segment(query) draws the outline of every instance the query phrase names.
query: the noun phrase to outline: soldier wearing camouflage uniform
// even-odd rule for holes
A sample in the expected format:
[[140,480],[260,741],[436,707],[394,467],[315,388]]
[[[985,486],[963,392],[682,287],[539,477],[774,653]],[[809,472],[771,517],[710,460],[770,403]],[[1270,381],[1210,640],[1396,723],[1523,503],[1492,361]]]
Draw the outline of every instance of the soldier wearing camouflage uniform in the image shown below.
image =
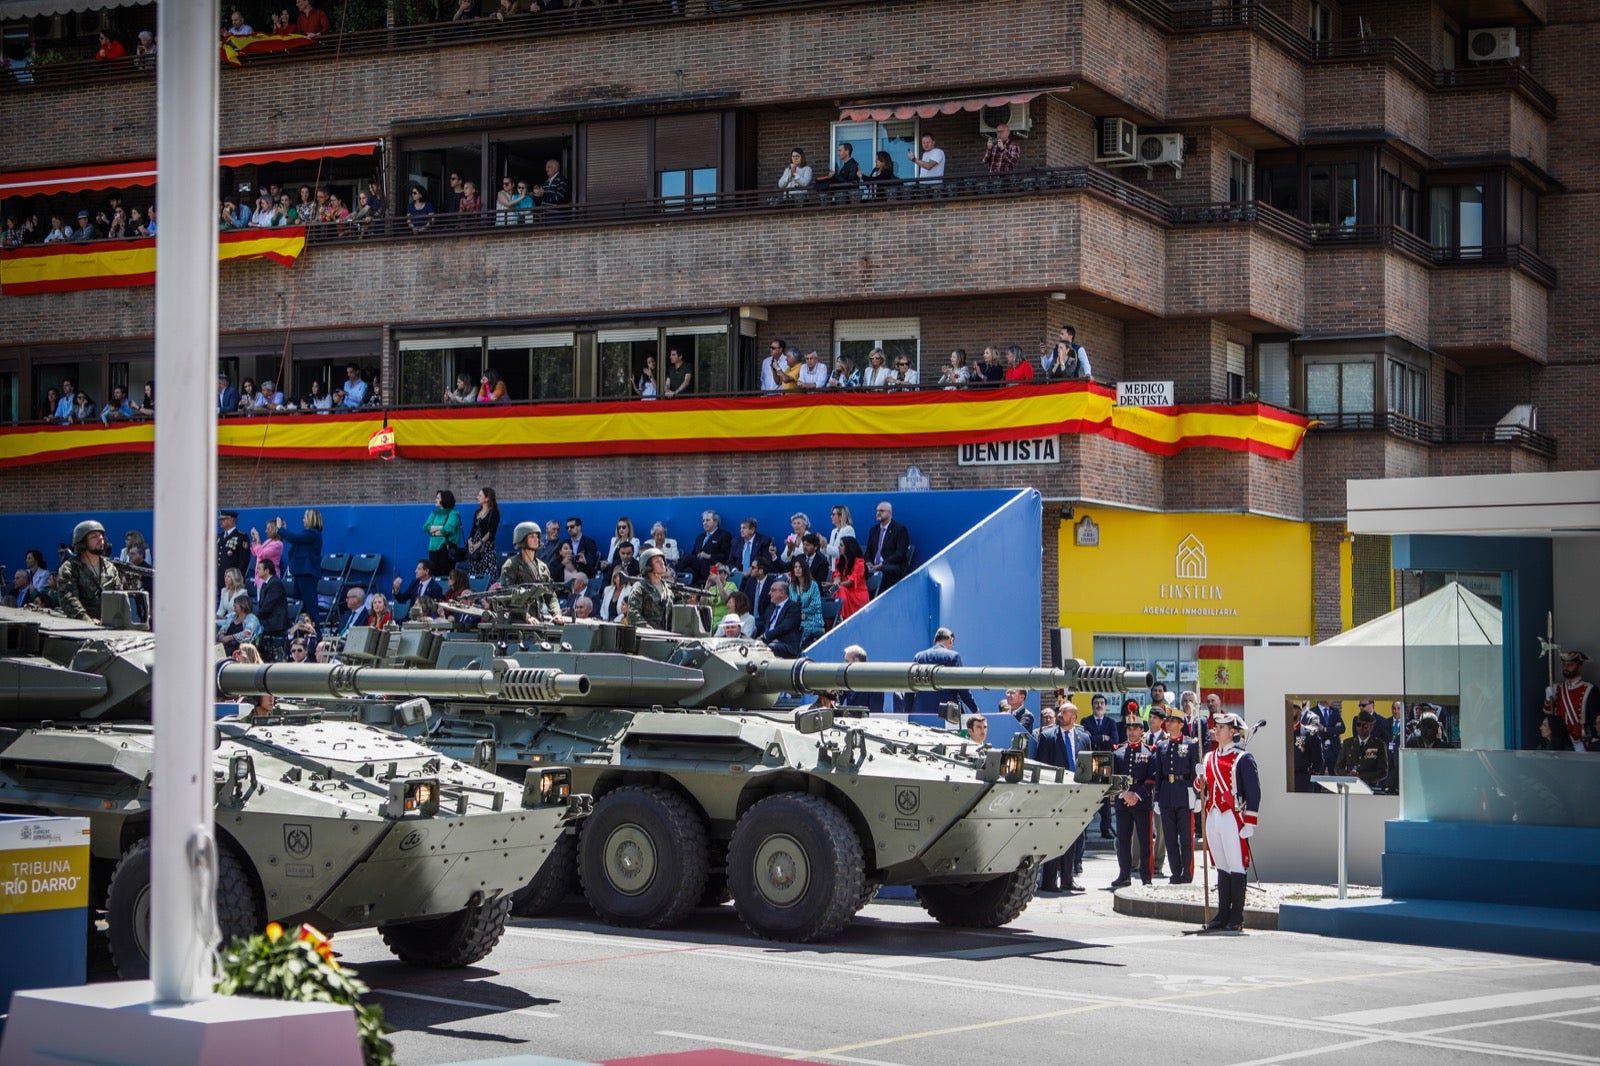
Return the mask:
[[98,521],[84,520],[74,528],[72,548],[76,554],[63,562],[58,570],[57,587],[62,611],[70,617],[100,623],[102,614],[102,590],[131,591],[141,587],[137,579],[105,555],[106,541],[104,528]]
[[645,549],[640,555],[641,577],[629,589],[626,600],[628,621],[634,625],[669,630],[673,601],[673,596],[669,581],[669,566],[665,554],[655,547]]
[[532,602],[543,619],[551,621],[564,621],[559,602],[551,585],[551,576],[545,563],[539,558],[540,530],[536,522],[522,522],[515,528],[514,543],[518,549],[501,565],[500,584],[507,588],[526,585],[542,586],[536,591]]

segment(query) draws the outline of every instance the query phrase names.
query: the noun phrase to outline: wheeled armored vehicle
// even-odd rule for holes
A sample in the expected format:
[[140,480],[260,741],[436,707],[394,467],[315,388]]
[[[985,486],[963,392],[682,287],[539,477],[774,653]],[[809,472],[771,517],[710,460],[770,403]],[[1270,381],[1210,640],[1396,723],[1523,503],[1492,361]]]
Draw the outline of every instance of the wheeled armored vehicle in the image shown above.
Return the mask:
[[[321,716],[281,704],[267,712],[246,706],[242,716],[214,720],[213,707],[196,708],[195,728],[217,729],[214,772],[219,924],[224,938],[258,932],[267,921],[311,923],[326,932],[375,926],[392,951],[406,962],[429,967],[463,966],[485,957],[501,937],[515,893],[541,870],[565,829],[590,810],[589,797],[572,792],[569,771],[543,763],[516,783],[377,726]],[[115,968],[123,978],[143,977],[148,969],[151,798],[153,745],[149,682],[155,640],[149,632],[110,629],[43,611],[0,607],[0,811],[87,817],[91,826],[90,914],[103,917]],[[546,700],[586,689],[585,679],[500,664],[452,672],[392,671],[379,685],[385,693]],[[355,697],[369,684],[349,669],[328,690]]]
[[1041,863],[1068,850],[1114,785],[1108,762],[1084,759],[1077,774],[1027,760],[1025,748],[990,749],[948,731],[879,716],[845,717],[843,709],[796,702],[808,694],[854,691],[913,692],[975,687],[1117,692],[1150,684],[1148,674],[1068,662],[1063,669],[948,668],[910,663],[825,663],[777,658],[758,640],[706,636],[690,609],[678,608],[672,632],[587,620],[555,625],[515,619],[492,609],[475,611],[463,624],[412,624],[392,631],[351,631],[344,658],[399,668],[446,669],[508,659],[524,667],[587,677],[588,691],[546,699],[443,697],[423,709],[409,702],[337,699],[306,666],[225,667],[222,688],[314,699],[326,711],[404,731],[441,753],[514,779],[551,762],[572,766],[573,787],[595,795],[594,814],[563,836],[550,863],[517,895],[516,914],[542,914],[579,885],[590,906],[607,923],[655,928],[677,925],[698,905],[732,901],[746,927],[762,938],[804,942],[831,939],[882,885],[910,885],[931,915],[946,924],[993,927],[1013,920],[1033,897]]

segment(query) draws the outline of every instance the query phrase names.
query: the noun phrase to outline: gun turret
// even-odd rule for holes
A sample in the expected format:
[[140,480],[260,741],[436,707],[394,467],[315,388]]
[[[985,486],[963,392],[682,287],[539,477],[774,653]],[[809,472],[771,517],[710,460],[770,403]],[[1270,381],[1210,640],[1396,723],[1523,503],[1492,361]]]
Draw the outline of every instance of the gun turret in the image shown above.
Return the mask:
[[217,690],[224,698],[263,694],[294,698],[346,698],[360,696],[390,696],[472,699],[500,699],[522,703],[552,703],[589,694],[589,678],[556,670],[525,667],[507,659],[494,659],[491,669],[414,669],[318,663],[280,663],[270,664],[222,663],[217,672]]

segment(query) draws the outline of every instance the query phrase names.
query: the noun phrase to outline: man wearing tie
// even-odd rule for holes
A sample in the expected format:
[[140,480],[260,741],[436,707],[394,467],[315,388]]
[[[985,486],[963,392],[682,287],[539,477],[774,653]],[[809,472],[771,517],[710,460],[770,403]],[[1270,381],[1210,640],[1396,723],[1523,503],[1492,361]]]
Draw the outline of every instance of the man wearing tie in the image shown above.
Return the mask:
[[771,607],[767,611],[759,637],[777,655],[788,658],[799,657],[801,633],[801,614],[798,603],[789,598],[789,584],[781,578],[773,582],[770,592]]
[[865,552],[868,574],[881,573],[880,595],[905,575],[910,546],[909,535],[905,526],[893,520],[892,504],[885,501],[876,506],[877,524],[869,531]]
[[759,559],[764,567],[775,557],[771,550],[772,543],[771,538],[759,533],[755,518],[748,518],[740,522],[741,539],[734,544],[731,561],[733,566],[741,573],[749,573],[753,561]]
[[[1076,729],[1076,709],[1070,702],[1057,707],[1057,724],[1042,728],[1038,735],[1036,757],[1037,761],[1067,769],[1069,773],[1075,771],[1080,741]],[[1072,877],[1085,839],[1081,834],[1063,855],[1049,860],[1043,865],[1041,892],[1071,892],[1079,890]]]

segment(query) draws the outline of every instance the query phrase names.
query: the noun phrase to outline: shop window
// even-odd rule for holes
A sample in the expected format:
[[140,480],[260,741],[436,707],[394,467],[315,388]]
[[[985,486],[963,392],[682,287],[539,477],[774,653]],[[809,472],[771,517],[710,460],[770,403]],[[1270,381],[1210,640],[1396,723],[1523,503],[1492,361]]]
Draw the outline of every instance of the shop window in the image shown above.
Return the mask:
[[1485,216],[1484,184],[1469,184],[1432,186],[1429,191],[1430,243],[1437,249],[1445,249],[1461,257],[1481,257],[1484,242]]
[[1228,157],[1229,169],[1228,202],[1244,202],[1253,199],[1254,182],[1252,161],[1236,154],[1230,152]]
[[456,373],[465,374],[470,382],[477,383],[483,366],[481,338],[406,338],[399,342],[399,368],[398,401],[401,405],[435,405],[442,402],[444,392],[453,386]]
[[912,368],[920,370],[920,320],[916,318],[890,319],[839,320],[835,324],[834,357],[844,356],[854,360],[856,367],[868,367],[867,355],[875,348],[883,349],[887,357],[886,364],[892,369],[900,357],[908,358]]
[[1319,234],[1333,233],[1348,230],[1356,226],[1358,195],[1356,162],[1314,163],[1307,168],[1309,221]]
[[1418,422],[1427,422],[1429,411],[1428,371],[1392,357],[1387,361],[1387,379],[1386,402],[1387,410]]
[[627,398],[633,396],[633,382],[638,379],[647,359],[656,358],[656,379],[659,389],[665,380],[666,371],[663,358],[657,358],[659,350],[659,329],[651,328],[601,330],[596,337],[599,357],[598,395],[608,398]]
[[880,122],[838,122],[833,124],[828,157],[824,160],[810,160],[816,173],[823,174],[831,170],[837,157],[837,146],[848,143],[852,147],[852,156],[866,173],[875,166],[875,159],[877,151],[886,151],[893,164],[895,177],[905,179],[913,177],[914,168],[907,156],[914,148],[919,147],[918,120],[891,120]]
[[575,349],[571,333],[554,333],[488,337],[487,367],[496,370],[506,386],[508,399],[515,402],[571,399],[576,394]]
[[1359,361],[1308,362],[1305,368],[1306,411],[1314,417],[1349,427],[1371,426],[1375,405],[1374,364],[1369,356]]

